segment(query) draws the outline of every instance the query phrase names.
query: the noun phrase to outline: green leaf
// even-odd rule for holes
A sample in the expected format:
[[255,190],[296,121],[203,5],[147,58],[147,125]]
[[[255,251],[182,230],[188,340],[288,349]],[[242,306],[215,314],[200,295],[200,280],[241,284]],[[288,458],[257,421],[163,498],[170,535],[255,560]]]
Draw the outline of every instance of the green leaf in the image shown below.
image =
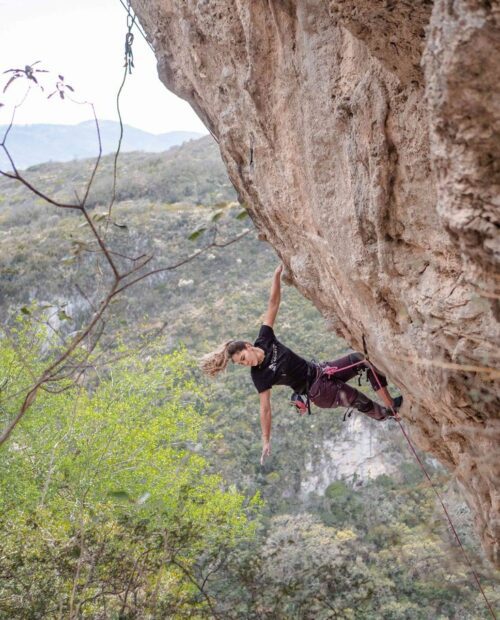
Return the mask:
[[245,208],[244,210],[240,211],[236,217],[237,220],[242,220],[248,217],[248,212]]
[[218,210],[212,215],[211,220],[213,222],[218,221],[221,217],[223,215],[223,211],[222,210]]
[[110,491],[108,495],[118,500],[132,501],[129,495],[126,491],[122,490],[117,490],[119,491]]
[[30,315],[31,313],[29,309],[25,306],[24,305],[21,309],[21,313],[25,314],[26,315]]
[[206,227],[201,227],[203,228],[199,228],[192,233],[188,236],[188,240],[196,240],[206,229]]

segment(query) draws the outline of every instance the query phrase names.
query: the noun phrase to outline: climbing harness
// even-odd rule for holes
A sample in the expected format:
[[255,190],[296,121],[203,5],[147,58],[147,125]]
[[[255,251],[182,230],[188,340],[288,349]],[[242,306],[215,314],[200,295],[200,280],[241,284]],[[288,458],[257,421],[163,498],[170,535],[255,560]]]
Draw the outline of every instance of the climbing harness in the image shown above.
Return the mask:
[[[307,410],[308,415],[311,415],[311,410],[309,392],[312,382],[312,377],[308,374],[305,386],[305,393],[293,392],[290,401],[290,405],[295,407],[298,412],[303,416]],[[304,396],[306,397],[304,402]],[[315,364],[314,359],[313,362]]]
[[[311,414],[310,400],[309,391],[311,386],[318,377],[321,376],[331,377],[337,373],[343,371],[359,366],[364,363],[364,359],[350,365],[339,368],[335,366],[327,366],[321,369],[315,361],[317,370],[320,374],[313,379],[309,376],[307,380],[305,393],[303,394],[296,392],[293,393],[290,400],[290,405],[295,407],[300,414],[304,415],[307,411],[310,416]],[[352,405],[348,407],[343,417],[343,421],[352,416],[354,402],[350,404]],[[368,369],[359,369],[358,378],[358,385],[361,385],[361,375],[364,370],[368,373]],[[306,397],[304,402],[304,396]]]

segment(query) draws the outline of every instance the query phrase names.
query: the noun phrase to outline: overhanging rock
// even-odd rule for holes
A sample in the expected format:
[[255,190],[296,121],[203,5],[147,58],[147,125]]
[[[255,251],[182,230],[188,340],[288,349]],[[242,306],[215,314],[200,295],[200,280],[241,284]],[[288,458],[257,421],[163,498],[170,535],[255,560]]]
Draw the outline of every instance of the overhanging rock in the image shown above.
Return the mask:
[[135,0],[131,1],[155,49],[160,77],[169,88],[188,101],[217,138],[232,180],[258,228],[284,260],[294,285],[320,309],[333,328],[359,350],[365,335],[372,360],[402,389],[408,404],[402,413],[419,445],[455,471],[476,514],[476,525],[491,559],[499,563],[500,515],[499,403],[498,340],[499,298],[500,110],[500,10],[498,3],[476,0],[308,0]]

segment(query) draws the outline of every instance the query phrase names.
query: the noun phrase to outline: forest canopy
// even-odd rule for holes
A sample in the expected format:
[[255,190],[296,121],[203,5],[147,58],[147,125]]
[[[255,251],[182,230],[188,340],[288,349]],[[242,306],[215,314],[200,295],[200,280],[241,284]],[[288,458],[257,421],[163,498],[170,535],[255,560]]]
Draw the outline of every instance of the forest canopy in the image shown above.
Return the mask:
[[[236,544],[253,536],[257,522],[253,519],[260,504],[257,494],[249,500],[213,472],[200,450],[200,444],[211,440],[206,431],[207,395],[193,377],[193,367],[183,350],[166,355],[152,354],[147,360],[129,357],[107,369],[90,386],[42,393],[32,407],[9,449],[0,451],[1,482],[0,538],[3,542],[0,566],[0,616],[5,618],[66,617],[98,617],[105,608],[108,614],[130,617],[140,609],[143,616],[148,613],[160,617],[182,617],[183,610],[208,607],[210,601],[201,588],[204,579]],[[22,390],[26,368],[35,368],[42,357],[47,334],[23,332],[13,347],[2,338],[0,367],[4,370],[3,399],[16,407],[16,395]],[[32,355],[18,348],[29,340]]]

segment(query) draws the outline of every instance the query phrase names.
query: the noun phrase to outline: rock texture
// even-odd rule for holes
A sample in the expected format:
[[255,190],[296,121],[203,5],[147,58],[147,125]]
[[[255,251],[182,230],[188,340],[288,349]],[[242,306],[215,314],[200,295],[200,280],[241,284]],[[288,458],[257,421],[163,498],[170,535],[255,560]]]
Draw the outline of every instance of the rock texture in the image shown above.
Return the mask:
[[364,335],[373,361],[402,389],[408,403],[402,414],[419,444],[455,472],[476,515],[476,524],[491,559],[499,563],[500,516],[499,401],[498,379],[499,255],[498,215],[500,180],[500,10],[498,0],[150,0],[131,1],[155,49],[161,78],[169,88],[190,102],[218,140],[228,171],[262,238],[269,240],[287,267],[292,283],[321,310],[333,328],[360,351]]
[[[394,453],[394,445],[388,440],[387,429],[355,411],[351,417],[347,418],[336,440],[325,440],[320,443],[311,446],[311,453],[305,465],[301,479],[299,494],[303,500],[312,492],[321,495],[334,480],[343,480],[355,486],[360,486],[369,480],[374,479],[383,474],[396,475],[401,462],[400,453]],[[395,424],[389,423],[389,431],[393,433],[396,429]]]

